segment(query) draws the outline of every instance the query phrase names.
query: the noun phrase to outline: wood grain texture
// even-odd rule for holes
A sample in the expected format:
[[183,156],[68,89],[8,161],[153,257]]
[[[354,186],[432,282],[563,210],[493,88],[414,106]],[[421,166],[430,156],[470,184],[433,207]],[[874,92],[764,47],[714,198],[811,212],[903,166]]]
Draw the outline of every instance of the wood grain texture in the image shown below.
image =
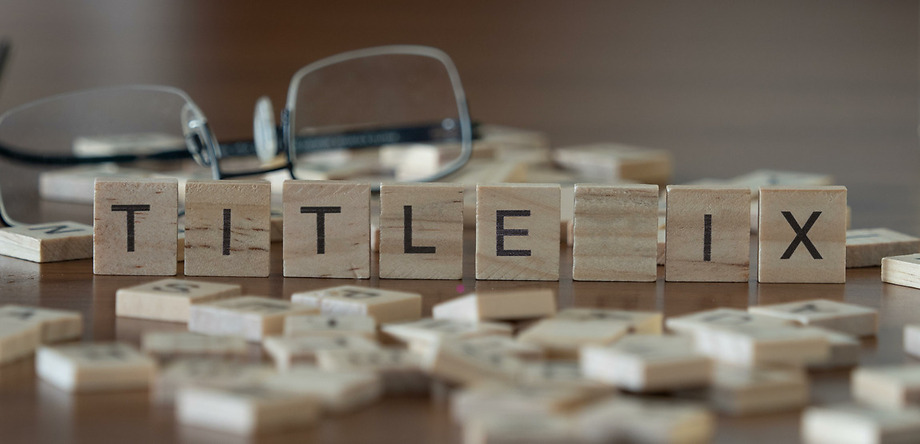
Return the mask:
[[177,245],[174,241],[177,237],[178,181],[174,179],[109,179],[96,179],[94,187],[94,218],[93,257],[95,274],[137,275],[167,276],[176,274]]
[[745,188],[710,186],[672,186],[667,187],[666,254],[665,265],[667,281],[726,282],[747,282],[749,278],[750,262],[750,190]]
[[41,263],[64,261],[79,259],[91,258],[93,253],[93,226],[67,221],[28,225],[22,225],[14,227],[0,228],[0,254],[29,261]]
[[657,279],[657,227],[658,185],[598,185],[576,184],[574,193],[573,262],[573,279],[591,281],[631,281],[650,282]]
[[910,254],[883,258],[881,266],[881,280],[887,283],[916,288],[920,288],[920,254]]
[[384,278],[411,279],[461,279],[463,275],[463,216],[464,189],[462,185],[444,184],[419,184],[413,185],[383,184],[380,193],[380,218],[379,277]]
[[901,233],[885,228],[876,228],[872,229],[862,229],[848,230],[846,234],[846,263],[848,268],[861,267],[873,267],[880,266],[883,257],[896,256],[915,253],[920,253],[920,238]]
[[758,262],[758,282],[769,283],[843,283],[846,279],[846,222],[847,188],[840,186],[824,187],[762,187],[760,193]]
[[[291,277],[321,277],[365,279],[370,277],[370,184],[341,182],[285,181],[283,199],[284,240],[283,245],[284,275]],[[322,239],[317,226],[322,218]]]
[[514,184],[510,185],[477,185],[477,207],[476,278],[499,280],[559,280],[560,208],[560,185]]
[[269,183],[264,181],[190,181],[186,183],[185,258],[185,276],[221,276],[262,277],[270,275],[270,210],[271,188]]

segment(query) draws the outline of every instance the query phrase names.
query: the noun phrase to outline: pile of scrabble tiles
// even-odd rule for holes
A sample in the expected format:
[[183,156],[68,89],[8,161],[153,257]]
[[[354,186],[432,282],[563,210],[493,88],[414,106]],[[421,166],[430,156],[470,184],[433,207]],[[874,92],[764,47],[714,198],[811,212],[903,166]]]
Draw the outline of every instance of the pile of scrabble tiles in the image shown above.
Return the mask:
[[[809,377],[812,372],[858,366],[861,338],[873,337],[879,328],[876,309],[821,299],[739,309],[719,308],[666,319],[656,312],[579,308],[557,309],[555,293],[544,287],[468,294],[433,305],[431,316],[423,318],[421,294],[357,286],[342,286],[293,294],[291,300],[245,295],[239,285],[169,278],[117,290],[116,315],[187,324],[188,331],[147,331],[138,348],[123,342],[59,342],[81,339],[82,320],[78,313],[15,305],[0,306],[0,364],[33,357],[39,379],[70,393],[150,390],[151,402],[175,406],[176,420],[182,425],[245,435],[310,427],[326,415],[342,415],[394,395],[430,396],[448,404],[452,418],[462,425],[465,443],[542,442],[554,443],[626,441],[676,443],[707,442],[714,434],[717,415],[749,415],[802,409],[802,439],[807,442],[916,442],[920,437],[920,364],[856,368],[851,379],[853,403],[810,407]],[[906,353],[920,357],[920,325],[908,325],[904,332]]]

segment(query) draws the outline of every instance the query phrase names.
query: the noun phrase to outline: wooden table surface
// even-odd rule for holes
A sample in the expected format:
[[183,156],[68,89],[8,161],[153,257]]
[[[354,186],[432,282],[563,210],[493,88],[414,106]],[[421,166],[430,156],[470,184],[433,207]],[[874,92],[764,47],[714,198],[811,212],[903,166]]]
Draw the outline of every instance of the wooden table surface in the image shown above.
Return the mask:
[[[205,111],[220,138],[249,136],[252,104],[260,94],[269,94],[280,109],[289,76],[302,64],[339,51],[388,43],[421,43],[441,47],[456,58],[476,119],[547,131],[555,145],[610,140],[671,149],[677,161],[675,183],[705,177],[732,177],[760,167],[833,173],[849,190],[855,228],[885,227],[920,235],[920,151],[917,147],[917,4],[913,2],[780,2],[746,7],[733,2],[585,2],[576,8],[553,2],[459,2],[441,7],[426,2],[265,4],[260,2],[177,2],[143,1],[41,2],[0,0],[0,31],[13,37],[16,51],[3,81],[0,111],[50,94],[88,87],[136,82],[171,84],[187,89]],[[664,311],[667,317],[715,307],[734,307],[817,298],[846,301],[880,309],[881,327],[877,338],[863,342],[862,364],[905,362],[900,331],[905,322],[920,322],[920,290],[880,283],[879,268],[849,269],[846,284],[711,284],[665,283],[661,266],[658,283],[588,283],[571,281],[571,249],[561,248],[562,276],[559,282],[498,282],[473,280],[472,236],[467,236],[464,281],[368,280],[358,284],[422,292],[426,315],[433,304],[472,290],[538,286],[556,288],[560,307],[585,306]],[[0,367],[0,442],[233,442],[228,436],[175,425],[172,408],[152,405],[145,393],[71,396],[36,380],[31,359]],[[114,317],[114,291],[154,278],[93,276],[91,260],[41,265],[0,256],[0,302],[79,310],[86,320],[84,340],[122,340],[137,344],[141,332],[183,326]],[[311,431],[256,439],[268,442],[459,442],[461,430],[448,419],[446,403],[426,398],[389,398],[377,405],[348,415],[327,418]],[[796,442],[799,412],[743,418],[719,417],[717,442]],[[243,284],[246,292],[288,299],[293,292],[353,282],[281,277],[280,244],[273,244],[271,278],[212,279]],[[26,191],[11,204],[35,220],[92,220],[87,206],[37,202]],[[812,402],[829,403],[849,399],[848,370],[812,374]],[[34,184],[35,172],[0,161],[0,180]]]

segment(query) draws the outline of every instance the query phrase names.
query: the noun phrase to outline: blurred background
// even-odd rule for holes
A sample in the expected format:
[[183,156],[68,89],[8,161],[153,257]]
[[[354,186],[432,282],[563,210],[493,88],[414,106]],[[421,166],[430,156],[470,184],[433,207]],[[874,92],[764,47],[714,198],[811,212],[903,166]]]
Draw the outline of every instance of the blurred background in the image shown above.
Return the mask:
[[[453,57],[461,74],[475,120],[544,131],[554,146],[610,141],[670,150],[674,156],[674,184],[702,178],[729,178],[760,168],[829,173],[849,188],[855,227],[882,225],[920,232],[918,117],[918,1],[796,1],[742,2],[549,1],[435,2],[429,1],[353,2],[151,1],[55,1],[1,0],[0,31],[15,43],[0,94],[0,111],[46,96],[82,88],[133,83],[167,84],[186,90],[210,119],[219,139],[251,137],[253,104],[261,94],[272,98],[276,112],[282,107],[290,76],[302,65],[337,52],[382,44],[409,43],[440,47]],[[874,221],[872,212],[879,200],[901,202],[912,210],[899,221]]]

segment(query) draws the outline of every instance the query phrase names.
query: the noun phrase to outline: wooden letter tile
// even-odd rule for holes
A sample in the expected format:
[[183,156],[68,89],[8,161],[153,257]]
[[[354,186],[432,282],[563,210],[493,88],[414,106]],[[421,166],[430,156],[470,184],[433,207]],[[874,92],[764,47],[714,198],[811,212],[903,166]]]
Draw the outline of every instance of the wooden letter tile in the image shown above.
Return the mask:
[[627,334],[632,326],[627,322],[607,320],[574,320],[551,318],[541,320],[520,333],[516,339],[522,343],[535,345],[541,347],[550,359],[577,359],[580,347],[588,345],[604,345],[613,343]]
[[851,391],[855,400],[865,404],[887,409],[901,409],[911,406],[916,407],[920,402],[920,364],[902,364],[877,367],[859,367],[851,374]]
[[883,258],[881,269],[881,279],[883,282],[915,288],[920,288],[920,254],[910,254]]
[[379,374],[386,394],[425,393],[430,389],[431,378],[422,371],[420,356],[405,349],[387,348],[382,348],[375,350],[360,350],[336,349],[317,350],[316,357],[319,367],[324,370],[332,372],[355,371],[373,372]]
[[846,236],[846,258],[847,268],[880,266],[883,257],[895,256],[920,252],[920,238],[915,237],[900,233],[884,228],[877,228],[873,229],[864,229],[848,230]]
[[328,335],[353,334],[362,335],[371,339],[376,339],[376,323],[374,318],[364,315],[336,315],[325,314],[321,315],[300,315],[286,317],[284,323],[284,336]]
[[311,425],[317,421],[321,412],[321,404],[314,396],[295,391],[272,388],[258,382],[225,387],[214,387],[196,386],[179,389],[176,400],[176,418],[179,423],[241,435],[282,431],[302,428]]
[[370,278],[370,184],[339,182],[285,181],[283,194],[284,206],[284,238],[283,247],[284,277],[321,277],[363,279]]
[[386,324],[380,329],[385,333],[413,346],[425,347],[449,339],[461,339],[480,336],[488,336],[492,335],[510,337],[513,332],[512,326],[508,324],[495,322],[479,322],[463,320],[426,318],[414,322]]
[[704,406],[683,402],[676,402],[672,400],[654,400],[624,396],[613,396],[589,406],[576,414],[576,428],[581,436],[593,442],[685,443],[704,443],[711,442],[716,429],[716,417]]
[[690,333],[702,328],[743,326],[778,327],[790,325],[792,322],[756,314],[743,310],[727,308],[718,308],[666,319],[666,325],[669,330],[681,333]]
[[398,322],[416,320],[421,317],[421,295],[416,293],[386,290],[375,288],[345,285],[314,291],[293,294],[291,300],[296,304],[319,308],[322,314],[353,315],[371,316],[378,323]]
[[724,326],[695,329],[693,333],[697,350],[721,362],[744,366],[768,365],[772,364],[800,366],[827,360],[830,353],[830,347],[827,335],[811,329],[786,326],[774,327],[751,324]]
[[178,183],[176,179],[100,179],[95,181],[94,212],[94,232],[93,273],[103,275],[150,275],[163,276],[176,274],[177,252],[176,246],[177,230]]
[[654,392],[705,386],[709,383],[712,377],[712,363],[709,358],[694,350],[692,338],[683,336],[639,335],[630,335],[609,346],[587,345],[581,351],[580,362],[583,374],[588,378],[614,385],[620,388],[636,392]]
[[243,338],[227,336],[211,336],[190,332],[176,331],[178,332],[154,332],[146,333],[142,336],[141,347],[143,352],[161,360],[167,360],[184,357],[221,357],[242,358],[246,356],[248,352],[247,342]]
[[316,353],[320,350],[376,350],[380,348],[378,343],[370,339],[361,336],[346,334],[337,335],[311,336],[284,337],[274,336],[266,338],[263,343],[265,352],[273,359],[279,371],[286,371],[296,364],[316,364]]
[[667,186],[666,257],[666,281],[738,282],[747,282],[749,277],[750,259],[750,190],[746,188],[736,188],[686,185],[686,186]]
[[185,276],[215,276],[268,277],[270,270],[270,228],[271,184],[265,181],[190,181],[186,183],[185,256]]
[[513,381],[521,370],[522,366],[522,360],[517,354],[521,347],[517,347],[514,341],[508,338],[496,337],[486,343],[476,340],[481,338],[459,339],[442,341],[429,347],[421,352],[422,360],[422,366],[432,375],[450,382],[465,385],[487,380],[498,380]]
[[773,283],[844,283],[846,278],[846,211],[847,189],[841,186],[823,187],[763,187],[760,193],[758,270],[758,282]]
[[53,262],[91,258],[93,254],[93,227],[79,223],[66,221],[31,225],[22,225],[14,227],[0,228],[0,254],[20,259],[41,263]]
[[456,421],[464,422],[474,419],[512,413],[518,416],[557,416],[570,412],[597,397],[598,392],[593,392],[576,387],[543,387],[494,381],[483,381],[456,393],[451,400],[451,415]]
[[291,303],[286,301],[264,297],[248,296],[242,296],[213,302],[191,305],[188,327],[190,331],[213,335],[222,335],[242,337],[250,341],[261,341],[264,336],[281,334],[283,330],[284,318],[291,315],[315,313],[315,308]]
[[796,410],[808,404],[810,394],[807,375],[799,368],[793,367],[747,367],[719,364],[715,368],[714,376],[709,393],[710,402],[720,411],[735,415]]
[[567,308],[557,313],[555,318],[560,319],[578,321],[585,321],[600,320],[624,322],[630,325],[630,333],[647,334],[662,334],[662,314],[658,312],[634,311],[590,308]]
[[432,183],[412,185],[385,184],[380,187],[380,226],[379,273],[381,278],[416,279],[461,279],[463,262],[463,189],[461,185]]
[[822,327],[859,337],[864,336],[874,336],[878,329],[878,315],[877,310],[856,305],[820,299],[764,306],[749,307],[749,312],[765,316],[769,316],[797,322],[802,325]]
[[556,311],[556,304],[555,295],[552,289],[544,288],[493,292],[486,292],[459,297],[436,305],[432,309],[433,317],[437,319],[451,319],[476,322],[486,320],[513,320],[534,318],[553,315]]
[[476,279],[513,280],[559,280],[560,234],[560,185],[514,184],[510,185],[477,185],[476,260]]
[[155,375],[156,365],[152,359],[140,353],[131,346],[121,343],[81,343],[77,344],[48,347],[40,347],[36,355],[36,372],[40,378],[65,391],[72,392],[147,389]]
[[17,305],[5,305],[0,308],[0,323],[14,320],[21,322],[32,323],[38,326],[41,332],[40,342],[45,343],[51,343],[69,340],[78,339],[82,336],[83,328],[82,315],[78,312]]
[[351,411],[378,400],[384,391],[380,378],[374,372],[362,371],[330,372],[307,366],[298,366],[283,374],[274,375],[264,380],[265,385],[281,390],[287,390],[310,395],[320,401],[324,410],[333,413],[342,413]]
[[801,423],[801,439],[806,444],[907,443],[916,442],[920,432],[920,409],[913,408],[895,411],[877,409],[867,406],[852,404],[841,404],[828,406],[810,407],[803,412]]
[[230,387],[241,384],[258,383],[274,373],[271,367],[257,364],[249,364],[212,357],[201,357],[195,358],[185,357],[171,362],[160,371],[155,380],[152,392],[153,398],[157,403],[167,404],[174,403],[177,391],[184,387],[205,385],[219,387]]
[[200,281],[168,278],[132,287],[119,289],[116,293],[116,315],[121,316],[175,322],[189,322],[189,308],[193,305],[241,295],[241,286],[234,284],[224,284]]
[[657,280],[657,223],[658,185],[632,185],[615,186],[576,184],[575,189],[573,264],[573,279],[583,281],[632,281],[651,282]]
[[822,328],[812,327],[807,327],[806,330],[814,330],[826,336],[829,347],[829,353],[826,358],[815,361],[808,362],[807,366],[809,370],[826,370],[853,367],[859,363],[861,348],[861,343],[859,339],[853,336]]

